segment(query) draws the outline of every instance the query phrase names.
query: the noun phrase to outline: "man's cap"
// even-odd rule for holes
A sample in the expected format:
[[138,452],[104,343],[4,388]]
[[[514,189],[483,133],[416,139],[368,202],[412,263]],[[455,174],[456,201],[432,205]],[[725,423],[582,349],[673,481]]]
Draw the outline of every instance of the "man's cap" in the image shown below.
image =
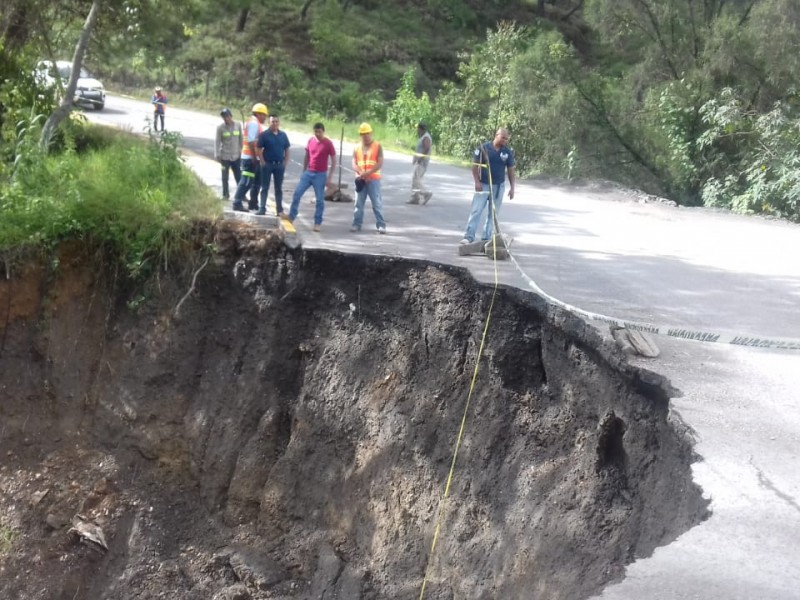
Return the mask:
[[162,91],[162,88],[160,86],[156,86],[154,89],[154,91],[158,92]]
[[220,115],[224,117],[225,116],[232,116],[232,110],[226,107],[220,111]]
[[252,108],[252,112],[255,114],[262,114],[268,117],[269,113],[267,106],[263,103],[255,103]]
[[427,130],[427,126],[426,123],[422,122],[420,122],[417,124],[417,128],[424,130]]
[[373,132],[372,128],[370,124],[366,122],[363,122],[359,127],[358,132],[360,135],[364,134],[368,134]]

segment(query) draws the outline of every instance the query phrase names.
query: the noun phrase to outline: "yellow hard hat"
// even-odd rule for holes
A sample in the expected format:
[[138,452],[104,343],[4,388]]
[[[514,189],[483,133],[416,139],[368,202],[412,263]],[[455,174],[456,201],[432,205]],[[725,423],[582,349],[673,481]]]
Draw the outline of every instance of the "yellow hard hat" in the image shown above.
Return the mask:
[[255,114],[262,114],[268,116],[269,114],[268,108],[265,104],[261,103],[255,103],[252,108],[252,112]]
[[372,128],[370,124],[366,122],[363,122],[359,127],[358,132],[360,135],[363,134],[368,134],[373,132]]

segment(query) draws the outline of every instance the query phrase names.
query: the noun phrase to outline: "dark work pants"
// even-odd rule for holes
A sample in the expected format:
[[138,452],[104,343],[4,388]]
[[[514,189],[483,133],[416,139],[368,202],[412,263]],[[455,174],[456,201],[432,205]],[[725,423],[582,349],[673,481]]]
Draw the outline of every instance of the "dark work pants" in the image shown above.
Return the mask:
[[223,199],[229,199],[229,175],[232,170],[236,185],[238,186],[241,177],[240,160],[221,160],[222,194]]
[[282,187],[285,171],[285,164],[281,161],[267,161],[262,168],[261,186],[262,184],[261,194],[260,209],[266,209],[266,200],[270,185],[270,177],[274,182],[274,192],[277,214],[283,213],[282,198],[283,192]]
[[258,201],[261,182],[261,168],[254,160],[248,157],[241,160],[241,177],[237,187],[233,202],[235,207],[242,206],[242,202],[247,195],[248,191],[250,196],[248,208],[255,211],[258,207]]

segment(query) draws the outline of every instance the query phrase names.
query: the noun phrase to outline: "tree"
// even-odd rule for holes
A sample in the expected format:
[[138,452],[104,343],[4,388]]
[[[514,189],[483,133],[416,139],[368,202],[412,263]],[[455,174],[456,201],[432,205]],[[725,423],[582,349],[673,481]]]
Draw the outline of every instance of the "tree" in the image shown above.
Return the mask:
[[489,31],[486,42],[477,46],[473,54],[465,57],[458,69],[459,83],[446,85],[440,94],[434,106],[435,119],[441,132],[439,146],[442,150],[460,156],[467,155],[477,143],[488,137],[500,126],[510,126],[514,135],[514,125],[522,121],[516,100],[510,93],[512,88],[512,70],[514,58],[525,50],[527,44],[526,31],[512,23],[504,22],[499,24],[496,31]]
[[74,97],[84,58],[91,34],[96,21],[99,8],[99,0],[94,0],[87,16],[80,36],[75,48],[72,60],[72,67],[69,81],[59,106],[48,118],[42,131],[40,143],[45,149],[49,148],[54,133],[60,124],[69,114],[72,109]]

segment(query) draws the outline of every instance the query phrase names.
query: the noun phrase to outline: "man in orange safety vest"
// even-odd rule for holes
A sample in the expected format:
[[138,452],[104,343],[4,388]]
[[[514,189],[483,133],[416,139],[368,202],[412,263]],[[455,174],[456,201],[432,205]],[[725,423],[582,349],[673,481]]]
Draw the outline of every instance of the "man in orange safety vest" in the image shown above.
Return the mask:
[[362,228],[364,216],[364,208],[367,196],[369,196],[376,222],[377,233],[386,234],[386,224],[383,214],[383,206],[381,192],[381,168],[384,160],[382,146],[372,138],[373,130],[369,123],[360,124],[359,133],[361,140],[354,150],[352,163],[356,176],[356,185],[357,195],[351,229],[352,232],[358,232]]
[[267,106],[262,103],[255,103],[252,108],[252,116],[245,125],[243,139],[241,165],[241,177],[233,201],[233,211],[248,212],[242,203],[248,191],[250,191],[249,210],[258,210],[258,194],[260,189],[261,159],[257,147],[257,139],[264,129],[264,124],[269,114]]

